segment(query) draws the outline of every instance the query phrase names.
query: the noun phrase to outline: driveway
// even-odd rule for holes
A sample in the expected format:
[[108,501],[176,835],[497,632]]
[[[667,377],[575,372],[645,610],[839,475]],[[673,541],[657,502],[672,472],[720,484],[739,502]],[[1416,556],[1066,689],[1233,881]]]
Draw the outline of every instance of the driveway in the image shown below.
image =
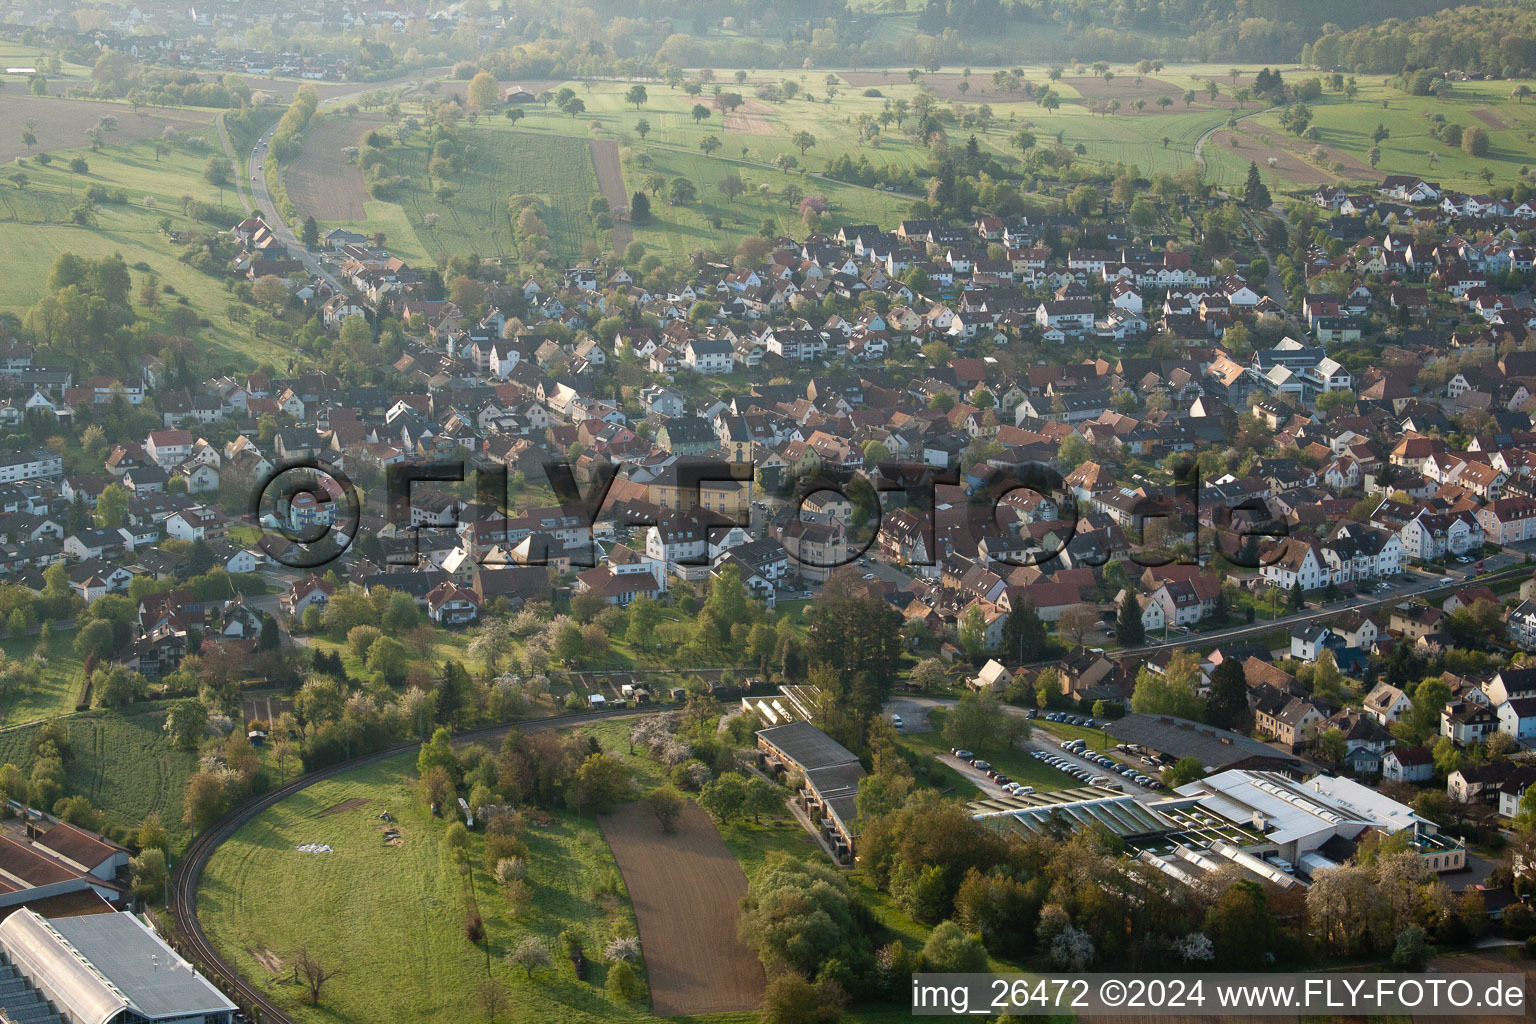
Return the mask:
[[936,705],[932,698],[893,697],[885,704],[884,711],[887,716],[899,715],[903,721],[902,732],[911,733],[924,733],[931,732],[933,728],[928,716],[929,710]]

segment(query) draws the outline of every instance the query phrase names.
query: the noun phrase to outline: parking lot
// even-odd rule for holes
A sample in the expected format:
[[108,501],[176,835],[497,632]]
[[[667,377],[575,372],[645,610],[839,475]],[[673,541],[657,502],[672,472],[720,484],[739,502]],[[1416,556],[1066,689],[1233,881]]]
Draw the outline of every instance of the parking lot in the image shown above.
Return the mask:
[[[1120,785],[1122,792],[1135,795],[1144,795],[1154,792],[1151,788],[1137,783],[1127,776],[1121,775],[1108,767],[1089,760],[1089,756],[1095,756],[1098,752],[1090,750],[1080,754],[1062,748],[1059,740],[1042,731],[1038,731],[1025,743],[1030,749],[1039,751],[1046,757],[1059,757],[1063,759],[1067,767],[1078,768],[1093,776],[1103,776]],[[1159,770],[1140,764],[1137,758],[1118,752],[1104,752],[1113,761],[1128,764],[1153,779],[1157,778]],[[1065,786],[1080,786],[1088,784],[1062,771]]]

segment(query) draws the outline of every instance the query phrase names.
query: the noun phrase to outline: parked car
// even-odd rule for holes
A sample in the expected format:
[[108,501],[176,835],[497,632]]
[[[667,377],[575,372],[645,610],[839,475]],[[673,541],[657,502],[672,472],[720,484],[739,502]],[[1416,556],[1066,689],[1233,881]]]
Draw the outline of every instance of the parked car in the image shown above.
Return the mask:
[[971,761],[973,767],[984,772],[992,768],[990,763],[980,759]]
[[976,755],[971,752],[962,748],[951,748],[951,754],[962,761],[972,761]]
[[904,724],[902,718],[899,714],[891,714],[891,723],[895,729],[902,729]]

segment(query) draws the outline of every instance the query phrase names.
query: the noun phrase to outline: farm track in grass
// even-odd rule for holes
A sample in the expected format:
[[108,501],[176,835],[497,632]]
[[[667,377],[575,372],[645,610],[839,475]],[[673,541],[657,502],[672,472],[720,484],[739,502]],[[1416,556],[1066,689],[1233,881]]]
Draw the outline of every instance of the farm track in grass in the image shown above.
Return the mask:
[[[629,203],[617,141],[609,139],[593,139],[590,143],[591,160],[600,190],[613,210],[627,210]],[[614,251],[621,252],[633,240],[633,230],[628,220],[615,219],[612,231]]]
[[650,982],[653,1012],[664,1017],[755,1009],[760,1004],[766,981],[761,963],[735,933],[740,901],[747,891],[747,878],[707,813],[689,800],[671,835],[662,832],[654,816],[637,803],[626,804],[599,819],[633,903]]

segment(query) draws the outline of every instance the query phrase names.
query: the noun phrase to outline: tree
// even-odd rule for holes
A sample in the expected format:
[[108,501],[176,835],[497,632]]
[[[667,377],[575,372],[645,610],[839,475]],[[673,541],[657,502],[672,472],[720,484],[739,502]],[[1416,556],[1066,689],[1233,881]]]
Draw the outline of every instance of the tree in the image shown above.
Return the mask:
[[867,911],[860,905],[846,878],[830,865],[796,859],[781,851],[772,851],[749,884],[738,922],[738,933],[743,940],[754,947],[771,976],[781,973],[815,977],[833,958],[849,964],[868,958]]
[[1406,971],[1416,971],[1421,969],[1429,956],[1429,950],[1425,930],[1417,924],[1407,924],[1397,935],[1391,959],[1394,967]]
[[752,817],[754,823],[759,823],[762,815],[772,815],[782,812],[784,805],[783,791],[768,779],[754,775],[747,780],[743,797],[742,812]]
[[721,148],[722,144],[719,138],[712,134],[706,136],[700,140],[699,145],[700,150],[708,157]]
[[710,118],[713,115],[709,108],[701,104],[695,104],[690,111],[692,117],[696,124]]
[[1046,656],[1049,641],[1045,625],[1036,611],[1032,602],[1026,599],[1015,606],[1004,625],[1003,650],[1022,664],[1040,660]]
[[1461,143],[1464,151],[1468,154],[1475,157],[1487,157],[1489,150],[1489,138],[1486,131],[1480,127],[1472,126],[1463,130]]
[[498,81],[489,72],[481,71],[470,80],[467,92],[469,105],[472,110],[479,112],[485,111],[496,105],[501,99]]
[[73,646],[77,656],[84,660],[101,660],[110,656],[118,647],[116,630],[112,622],[99,619],[88,623],[80,629]]
[[1421,745],[1430,737],[1439,731],[1441,711],[1451,698],[1451,688],[1439,677],[1422,680],[1410,694],[1410,706],[1392,729],[1402,743],[1411,746]]
[[973,973],[986,971],[988,963],[987,951],[977,936],[966,933],[955,921],[944,921],[933,929],[923,947],[922,956],[926,970],[941,973]]
[[186,697],[173,704],[167,713],[164,725],[165,731],[171,738],[174,745],[180,749],[195,749],[207,728],[208,710],[201,700],[194,697]]
[[497,978],[482,978],[477,988],[477,1002],[485,1014],[488,1024],[494,1024],[502,1011],[510,1005],[510,995],[504,982]]
[[1196,657],[1186,652],[1175,653],[1163,672],[1154,672],[1143,666],[1138,673],[1131,703],[1133,711],[1143,714],[1168,715],[1191,719],[1199,719],[1203,704],[1195,692],[1200,669]]
[[1234,729],[1246,719],[1249,709],[1245,674],[1241,663],[1230,657],[1224,659],[1212,673],[1210,690],[1206,697],[1205,720],[1210,724],[1227,729]]
[[1173,765],[1163,771],[1161,780],[1170,790],[1202,778],[1206,773],[1202,764],[1196,757],[1187,756],[1180,759]]
[[1068,607],[1061,615],[1057,622],[1058,633],[1071,639],[1074,644],[1081,645],[1089,632],[1095,628],[1099,620],[1099,613],[1096,606],[1086,603],[1080,603]]
[[196,832],[203,831],[224,813],[227,797],[224,781],[220,776],[206,771],[198,771],[189,778],[184,795],[185,814],[184,821]]
[[301,231],[301,241],[306,248],[314,248],[319,242],[319,228],[316,220],[312,215],[305,218]]
[[694,184],[690,179],[683,177],[678,177],[671,180],[669,187],[669,200],[672,205],[685,205],[694,201],[697,197],[697,190]]
[[1128,588],[1120,603],[1117,619],[1117,637],[1122,645],[1127,648],[1140,647],[1145,640],[1140,604]]
[[634,105],[638,111],[648,100],[647,90],[644,85],[636,84],[630,87],[625,95],[625,101]]
[[448,728],[436,728],[430,741],[422,744],[418,753],[417,770],[422,777],[427,776],[434,767],[441,767],[452,779],[458,771],[458,761],[450,743],[450,734]]
[[1262,181],[1255,162],[1251,161],[1244,189],[1244,205],[1253,210],[1266,210],[1270,205],[1272,200],[1269,191]]
[[168,873],[168,869],[165,849],[151,848],[144,850],[130,861],[131,877],[133,889],[136,896],[146,901],[157,900],[163,892]]
[[816,146],[817,142],[816,137],[810,131],[802,130],[793,135],[790,141],[800,152],[802,159],[807,150]]
[[652,126],[647,119],[642,118],[636,121],[634,128],[643,141],[650,131]]
[[1316,743],[1317,756],[1326,763],[1335,768],[1342,765],[1348,753],[1347,741],[1343,732],[1337,728],[1328,728],[1319,734]]
[[152,812],[143,819],[137,832],[136,841],[141,850],[154,849],[169,851],[169,838],[161,817],[158,812]]
[[945,716],[943,726],[944,737],[951,746],[974,750],[1006,750],[1011,748],[1015,740],[1022,735],[1027,735],[1028,721],[1021,716],[1008,713],[1002,703],[992,696],[971,692],[962,696],[959,701]]
[[773,977],[765,990],[760,1017],[761,1024],[834,1024],[841,1016],[840,1003],[830,995],[830,991],[814,985],[798,974],[786,973]]
[[534,969],[548,969],[554,964],[550,951],[543,941],[535,936],[530,935],[523,938],[508,955],[507,959],[511,964],[523,968],[531,981]]
[[683,796],[673,787],[669,785],[655,788],[648,793],[644,800],[645,807],[656,817],[664,834],[673,832],[676,821],[682,814],[685,806]]
[[746,186],[739,174],[731,173],[721,178],[717,186],[721,192],[729,201],[733,202],[746,191]]
[[140,673],[115,665],[97,669],[92,673],[91,682],[94,702],[97,707],[116,709],[122,709],[143,696],[147,688],[146,680]]
[[318,1005],[324,984],[338,974],[339,970],[326,967],[321,960],[308,949],[307,945],[302,945],[294,954],[293,961],[295,977],[302,980],[311,1005]]
[[606,810],[628,796],[633,787],[633,776],[629,768],[619,759],[602,753],[593,753],[586,758],[576,770],[570,799],[579,806],[591,806],[599,812]]
[[650,201],[643,191],[636,191],[631,195],[630,214],[630,222],[636,224],[643,224],[648,223],[651,217]]
[[744,812],[747,800],[747,786],[742,776],[734,772],[727,772],[712,780],[701,789],[698,799],[699,805],[714,818],[723,824],[729,824]]
[[610,967],[605,985],[608,995],[618,1001],[627,1003],[636,1001],[640,997],[642,990],[636,971],[627,963],[619,962]]
[[232,163],[226,157],[210,156],[204,166],[203,175],[205,181],[210,185],[221,190],[229,186],[233,178],[234,170]]

